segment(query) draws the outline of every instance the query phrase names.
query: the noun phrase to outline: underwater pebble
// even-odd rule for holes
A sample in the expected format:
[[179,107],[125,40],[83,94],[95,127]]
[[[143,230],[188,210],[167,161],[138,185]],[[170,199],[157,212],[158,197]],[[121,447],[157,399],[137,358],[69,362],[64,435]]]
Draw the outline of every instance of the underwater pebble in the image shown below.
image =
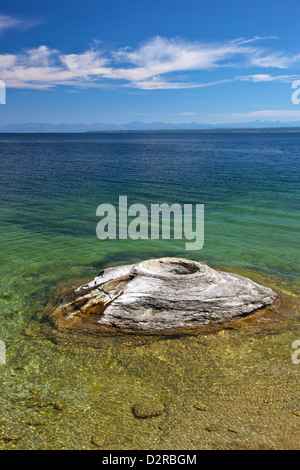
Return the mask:
[[220,425],[216,424],[213,424],[206,426],[205,429],[206,430],[209,432],[220,431],[222,430],[222,427]]
[[104,442],[102,438],[99,436],[93,436],[91,439],[91,443],[98,447],[100,447],[100,448],[104,446]]
[[165,406],[160,402],[156,401],[144,401],[137,403],[133,406],[132,411],[135,417],[144,419],[147,418],[155,417],[161,415],[164,411],[165,410]]
[[67,405],[65,401],[59,401],[54,404],[54,408],[57,410],[65,410],[67,407]]
[[31,399],[27,401],[26,406],[28,408],[33,408],[38,407],[40,408],[49,406],[53,406],[53,402],[45,400],[43,400],[38,398],[34,400],[32,399]]
[[24,435],[17,433],[18,434],[11,433],[13,434],[7,433],[3,434],[5,435],[0,436],[0,439],[6,442],[17,441],[21,440],[23,436]]
[[32,419],[26,423],[28,424],[26,425],[33,426],[45,426],[46,424],[46,423],[40,420],[36,419]]
[[203,403],[198,403],[193,405],[194,408],[200,411],[209,411],[210,407],[207,405]]
[[0,440],[4,441],[5,442],[18,441],[22,439],[23,435],[24,434],[20,432],[18,425],[5,421],[1,421],[0,424]]
[[231,426],[228,426],[228,431],[234,433],[239,434],[240,430],[235,427]]
[[25,367],[25,365],[21,363],[17,363],[13,368],[14,372],[15,371],[23,370]]
[[0,299],[3,300],[10,300],[14,297],[10,294],[9,294],[3,293],[5,294],[0,295]]

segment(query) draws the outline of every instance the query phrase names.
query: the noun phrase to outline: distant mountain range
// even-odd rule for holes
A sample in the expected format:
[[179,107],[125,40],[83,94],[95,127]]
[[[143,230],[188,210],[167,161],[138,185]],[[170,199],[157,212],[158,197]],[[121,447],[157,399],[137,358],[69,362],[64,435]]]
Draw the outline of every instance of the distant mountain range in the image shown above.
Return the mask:
[[300,127],[300,121],[287,122],[275,121],[262,121],[256,120],[251,122],[214,124],[208,124],[195,122],[174,124],[174,123],[157,122],[147,123],[136,121],[124,124],[107,124],[96,122],[92,124],[67,124],[35,123],[9,124],[0,126],[0,133],[71,133],[94,132],[129,131],[181,130],[205,130],[228,129],[254,129],[295,128]]

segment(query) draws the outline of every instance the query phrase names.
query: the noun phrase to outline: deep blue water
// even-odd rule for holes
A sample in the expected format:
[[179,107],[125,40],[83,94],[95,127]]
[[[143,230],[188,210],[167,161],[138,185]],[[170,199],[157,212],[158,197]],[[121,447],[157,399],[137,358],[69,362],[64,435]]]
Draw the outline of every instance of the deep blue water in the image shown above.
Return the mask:
[[[114,253],[114,262],[122,262],[122,255],[125,250],[128,257],[136,258],[168,252],[223,265],[239,265],[269,270],[293,277],[297,274],[299,255],[299,217],[300,133],[204,133],[190,132],[152,133],[51,134],[0,134],[1,170],[0,174],[2,266],[9,262],[12,255],[15,263],[45,263],[57,263],[61,257],[70,264],[108,259]],[[205,207],[205,246],[200,252],[185,252],[184,241],[101,241],[96,238],[95,230],[98,219],[95,213],[98,205],[105,202],[117,205],[119,195],[128,195],[128,205],[138,202],[150,207],[150,203],[203,203]]]

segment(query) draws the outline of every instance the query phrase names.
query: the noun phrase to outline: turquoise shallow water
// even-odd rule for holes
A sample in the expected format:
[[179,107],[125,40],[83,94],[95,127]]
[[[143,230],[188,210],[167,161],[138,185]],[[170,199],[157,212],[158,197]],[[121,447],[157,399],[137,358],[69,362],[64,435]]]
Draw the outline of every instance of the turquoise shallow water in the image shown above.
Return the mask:
[[[300,231],[299,215],[300,133],[257,132],[249,133],[152,132],[147,133],[55,134],[0,134],[1,161],[0,184],[0,338],[7,344],[7,365],[0,365],[4,390],[3,408],[9,415],[4,418],[27,435],[28,410],[6,404],[19,396],[20,404],[32,385],[38,386],[45,395],[51,388],[71,402],[68,418],[58,420],[54,410],[44,417],[49,428],[42,440],[32,430],[29,439],[3,440],[5,446],[89,448],[90,442],[83,439],[96,424],[85,409],[87,402],[103,389],[102,397],[104,405],[111,396],[112,382],[116,397],[111,406],[119,412],[111,411],[103,421],[115,439],[106,444],[117,447],[130,446],[127,439],[120,445],[116,424],[124,407],[129,410],[130,396],[164,396],[163,386],[168,389],[170,404],[178,395],[178,383],[172,373],[180,362],[175,351],[186,351],[179,375],[183,394],[185,382],[188,392],[187,401],[192,400],[197,372],[186,367],[200,344],[185,343],[194,339],[175,339],[177,346],[166,348],[167,342],[144,345],[145,357],[116,338],[106,339],[99,356],[100,363],[96,366],[91,360],[96,353],[84,347],[73,351],[71,342],[50,341],[45,337],[37,317],[41,316],[55,289],[65,282],[73,282],[96,275],[101,268],[161,256],[180,256],[198,260],[213,266],[253,274],[281,286],[295,299],[299,291],[299,271]],[[151,203],[205,204],[205,241],[201,251],[185,251],[185,240],[99,240],[96,236],[96,207],[105,202],[118,205],[118,195],[127,195],[129,204],[142,203],[149,207]],[[156,443],[160,432],[149,425],[145,432],[148,438],[139,445],[134,437],[132,445],[139,447]],[[202,381],[215,384],[218,368],[206,366]],[[85,417],[80,432],[82,439],[76,444],[74,428],[79,425],[76,417],[80,408]],[[292,331],[287,342],[295,338],[297,322],[282,326],[283,332]],[[128,426],[124,417],[127,435],[135,436],[137,423]],[[62,437],[48,439],[55,426]],[[57,386],[58,376],[67,372],[66,380]],[[236,337],[225,344],[233,346],[240,343]],[[159,375],[159,369],[167,376],[153,378],[153,370]],[[147,367],[152,384],[142,372]],[[96,381],[101,370],[102,386]],[[246,362],[240,361],[240,370],[246,367]],[[145,356],[152,357],[153,369]],[[136,363],[136,376],[133,371],[132,361]],[[282,356],[286,372],[290,370]],[[213,445],[203,438],[207,448]],[[33,413],[44,413],[42,407]],[[205,356],[208,365],[212,359]]]
[[[86,264],[106,258],[109,263],[111,254],[125,251],[130,256],[144,257],[154,252],[180,253],[213,263],[234,264],[268,270],[294,278],[299,272],[299,165],[300,135],[288,133],[281,134],[272,133],[235,134],[173,133],[34,135],[1,135],[1,248],[5,257],[3,265],[9,262],[43,265],[60,262]],[[102,242],[97,239],[95,231],[97,220],[95,212],[98,205],[107,202],[117,205],[119,195],[128,195],[128,205],[139,202],[149,207],[151,203],[205,203],[205,248],[195,253],[185,253],[184,243],[177,241]],[[121,254],[116,261],[122,260]]]

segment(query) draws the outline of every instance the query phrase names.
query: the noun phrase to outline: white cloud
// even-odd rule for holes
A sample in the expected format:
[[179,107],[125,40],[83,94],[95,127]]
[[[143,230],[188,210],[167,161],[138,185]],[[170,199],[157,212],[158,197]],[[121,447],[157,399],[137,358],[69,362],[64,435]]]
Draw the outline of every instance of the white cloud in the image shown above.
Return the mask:
[[247,117],[251,118],[274,117],[281,117],[279,118],[288,117],[300,117],[300,110],[280,110],[276,109],[272,110],[264,110],[254,111],[247,113],[235,113],[231,115],[234,117]]
[[166,81],[157,76],[149,80],[135,81],[131,82],[125,86],[133,88],[138,88],[144,90],[173,89],[182,89],[199,88],[203,88],[225,83],[232,82],[240,78],[236,77],[231,79],[226,79],[209,82],[197,83],[189,82],[191,83],[183,82],[176,82]]
[[[172,39],[164,38],[159,36],[151,39],[133,51],[128,48],[122,49],[113,53],[113,57],[118,61],[128,63],[135,67],[122,68],[117,70],[117,76],[139,83],[150,78],[165,74],[177,72],[199,70],[211,70],[220,67],[228,66],[230,64],[229,60],[241,58],[253,54],[256,50],[251,46],[244,46],[245,40],[237,40],[224,43],[211,43],[205,44],[197,42],[189,42],[179,38]],[[258,40],[258,37],[251,40]],[[171,83],[170,88],[174,88]]]
[[213,68],[218,66],[220,61],[230,58],[238,54],[243,54],[249,52],[251,48],[245,47],[238,42],[232,42],[221,44],[205,44],[188,42],[178,38],[173,39],[169,39],[158,36],[151,39],[133,51],[127,49],[118,51],[113,56],[122,61],[128,62],[142,68],[145,72],[147,71],[145,78],[159,74],[178,71],[193,70],[201,70]]
[[10,68],[13,67],[16,62],[16,56],[12,54],[2,54],[4,55],[0,55],[0,70],[5,70]]
[[269,82],[273,81],[275,82],[290,83],[295,80],[295,79],[300,78],[300,75],[281,75],[259,74],[252,74],[254,75],[250,75],[240,76],[236,77],[236,80],[246,81],[259,82]]
[[192,112],[180,112],[182,113],[177,113],[177,115],[186,116],[193,116],[197,114],[198,113]]
[[199,87],[199,85],[197,84],[192,83],[176,82],[170,82],[160,79],[160,77],[153,77],[151,80],[133,81],[126,85],[126,86],[134,88],[138,88],[143,90],[174,89],[182,89]]
[[[257,82],[270,81],[277,81],[288,82],[296,77],[291,75],[271,75],[267,73],[247,75],[199,83],[188,81],[188,74],[195,71],[208,71],[224,68],[243,68],[255,65],[256,68],[274,67],[277,62],[277,69],[286,68],[300,59],[300,54],[292,57],[285,56],[281,53],[266,53],[261,47],[257,46],[257,42],[267,39],[258,37],[248,39],[242,38],[227,42],[219,43],[209,43],[191,42],[178,38],[164,38],[159,36],[150,39],[134,49],[126,47],[107,54],[98,49],[91,49],[81,53],[61,54],[58,50],[48,48],[45,44],[33,49],[24,50],[17,54],[6,54],[0,55],[0,76],[6,83],[7,87],[44,89],[51,88],[59,85],[93,87],[111,84],[144,90],[201,88],[238,80]],[[3,21],[2,26],[9,24],[9,20]],[[184,82],[181,73],[185,72]],[[0,32],[1,30],[1,15],[0,17]]]
[[11,15],[0,14],[0,34],[1,34],[11,29],[26,29],[36,24],[36,21],[28,20],[23,20],[15,17],[9,16]]
[[46,46],[42,45],[37,48],[27,50],[26,61],[26,63],[32,65],[30,66],[45,67],[51,65],[51,57],[55,57],[54,56],[58,51],[54,49],[50,49]]
[[109,73],[109,69],[105,68],[105,67],[109,61],[105,58],[101,57],[100,52],[93,50],[89,50],[81,54],[76,54],[60,55],[59,58],[62,64],[66,66],[67,69],[71,71],[75,74],[86,75],[104,75],[105,73]]
[[0,17],[0,33],[2,33],[7,30],[10,29],[17,27],[19,24],[20,26],[20,20],[19,20],[16,18],[6,15],[1,14]]
[[281,53],[275,52],[275,53],[263,55],[262,54],[251,56],[251,65],[255,66],[267,68],[272,68],[287,69],[299,60],[300,56],[299,54],[291,56],[286,56]]

